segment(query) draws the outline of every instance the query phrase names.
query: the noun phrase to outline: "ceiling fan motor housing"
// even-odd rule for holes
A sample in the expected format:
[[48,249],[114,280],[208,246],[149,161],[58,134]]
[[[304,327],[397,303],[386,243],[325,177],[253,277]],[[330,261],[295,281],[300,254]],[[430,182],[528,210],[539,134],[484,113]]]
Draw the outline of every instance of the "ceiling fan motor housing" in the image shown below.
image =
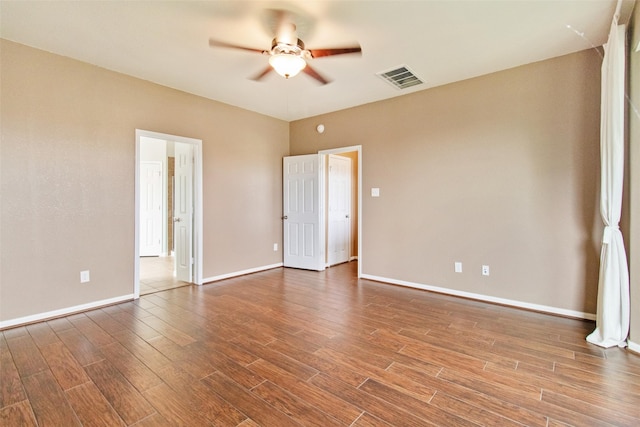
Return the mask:
[[271,49],[270,51],[272,55],[279,54],[283,53],[288,54],[302,55],[305,50],[305,46],[303,40],[297,39],[296,45],[292,45],[284,42],[279,42],[277,38],[274,38],[272,41]]

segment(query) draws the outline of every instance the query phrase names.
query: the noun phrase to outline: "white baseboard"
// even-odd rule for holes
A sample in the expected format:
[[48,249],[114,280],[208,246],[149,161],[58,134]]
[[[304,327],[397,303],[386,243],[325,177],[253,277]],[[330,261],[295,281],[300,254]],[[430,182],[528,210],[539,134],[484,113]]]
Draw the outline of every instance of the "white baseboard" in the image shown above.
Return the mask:
[[284,263],[278,263],[276,264],[268,265],[249,269],[220,275],[207,278],[203,278],[202,282],[204,284],[244,275],[258,272],[272,269],[282,267]]
[[501,298],[480,294],[472,293],[446,288],[438,287],[405,281],[365,274],[362,274],[362,278],[391,284],[409,287],[426,290],[443,294],[462,297],[481,301],[495,303],[520,308],[548,313],[570,317],[591,320],[595,320],[597,315],[588,313],[548,306]]
[[73,314],[98,308],[122,302],[134,300],[134,294],[130,294],[121,296],[70,307],[37,314],[3,321],[0,322],[0,330],[22,325],[38,322],[50,319]]
[[640,354],[640,344],[636,343],[632,341],[629,340],[627,341],[628,349],[636,353]]
[[356,261],[358,260],[358,256],[351,256],[349,260],[349,262]]
[[[375,281],[425,290],[439,293],[506,305],[521,308],[588,320],[596,320],[595,314],[581,312],[559,308],[500,298],[450,289],[366,274],[362,274],[362,278]],[[66,308],[8,320],[0,322],[0,330],[73,314],[135,299],[133,294],[121,296]],[[211,277],[203,279],[203,283],[207,283],[281,267],[283,263],[273,264]],[[640,345],[630,341],[628,343],[630,350],[640,353]]]

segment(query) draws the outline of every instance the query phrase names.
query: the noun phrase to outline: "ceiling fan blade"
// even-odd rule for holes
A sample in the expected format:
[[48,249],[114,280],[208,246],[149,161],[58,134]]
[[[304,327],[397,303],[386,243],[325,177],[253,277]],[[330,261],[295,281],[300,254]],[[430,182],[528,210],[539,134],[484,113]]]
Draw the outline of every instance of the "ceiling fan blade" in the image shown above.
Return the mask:
[[305,68],[304,67],[302,71],[306,74],[310,76],[315,79],[323,85],[329,83],[330,81],[325,78],[321,75],[314,69],[308,64],[307,64]]
[[318,49],[309,49],[310,53],[313,58],[317,58],[327,56],[346,54],[355,53],[361,53],[362,50],[360,46],[356,46],[354,47],[340,48]]
[[268,51],[238,45],[234,44],[213,39],[209,39],[209,45],[212,47],[220,47],[238,49],[254,52],[260,53],[263,54],[268,53]]
[[265,76],[272,71],[273,71],[273,69],[270,65],[265,68],[265,69],[255,76],[250,79],[253,80],[258,81],[260,80]]

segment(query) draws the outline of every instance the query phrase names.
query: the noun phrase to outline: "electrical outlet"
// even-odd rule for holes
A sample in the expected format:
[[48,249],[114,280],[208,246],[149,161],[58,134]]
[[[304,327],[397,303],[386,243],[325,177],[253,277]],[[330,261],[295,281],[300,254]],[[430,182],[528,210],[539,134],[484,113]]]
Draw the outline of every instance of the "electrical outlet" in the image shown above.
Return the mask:
[[274,251],[278,251],[278,243],[274,243],[273,245],[273,249]]
[[454,271],[457,273],[462,273],[462,262],[455,262],[454,267]]
[[86,283],[90,281],[90,270],[80,271],[80,283]]
[[483,265],[482,268],[482,275],[485,276],[489,276],[490,274],[490,269],[488,265]]

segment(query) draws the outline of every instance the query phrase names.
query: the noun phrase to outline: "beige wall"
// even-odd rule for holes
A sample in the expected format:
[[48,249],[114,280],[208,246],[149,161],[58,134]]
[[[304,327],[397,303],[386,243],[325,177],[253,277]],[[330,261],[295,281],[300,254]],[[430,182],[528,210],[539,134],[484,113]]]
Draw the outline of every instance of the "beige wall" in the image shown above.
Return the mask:
[[628,190],[630,205],[629,211],[631,220],[629,237],[625,237],[629,256],[630,278],[631,306],[630,340],[640,346],[640,52],[634,52],[640,43],[640,2],[636,1],[633,15],[630,25],[630,36],[629,73],[628,77],[629,85],[629,162],[630,176]]
[[[596,50],[590,50],[396,98],[291,123],[290,147],[292,156],[345,146],[362,145],[363,165],[362,270],[364,274],[584,313],[595,313],[596,307],[599,246],[602,229],[597,208],[599,177],[599,105],[601,56]],[[491,275],[483,278],[480,265],[490,264]],[[454,273],[454,261],[463,261],[463,273]],[[320,136],[314,130],[317,123],[324,123],[326,132]],[[371,187],[380,187],[380,198],[370,198]]]
[[[273,243],[281,244],[281,161],[289,153],[289,127],[288,123],[10,42],[0,41],[1,119],[0,173],[2,201],[0,224],[0,322],[132,294],[134,283],[134,206],[135,128],[203,140],[204,278],[282,262],[281,253],[273,251]],[[91,270],[91,283],[80,285],[80,270]]]
[[[281,252],[272,252],[273,243],[281,243],[281,160],[283,156],[356,145],[363,145],[363,273],[371,275],[587,313],[595,313],[599,244],[602,228],[597,210],[599,171],[599,55],[595,49],[417,93],[296,122],[291,124],[2,40],[0,48],[1,100],[0,322],[130,294],[133,289],[134,247],[134,160],[136,128],[203,140],[204,188],[204,278],[281,262]],[[638,304],[637,264],[631,246],[632,296]],[[79,271],[91,269],[91,283],[79,285]],[[482,263],[492,266],[489,278],[479,275]],[[381,198],[370,198],[370,187],[381,187]],[[453,262],[463,261],[463,274],[453,273]],[[328,130],[318,135],[314,127],[322,121]],[[632,172],[640,168],[632,147]],[[632,317],[632,332],[640,330],[637,318]]]

